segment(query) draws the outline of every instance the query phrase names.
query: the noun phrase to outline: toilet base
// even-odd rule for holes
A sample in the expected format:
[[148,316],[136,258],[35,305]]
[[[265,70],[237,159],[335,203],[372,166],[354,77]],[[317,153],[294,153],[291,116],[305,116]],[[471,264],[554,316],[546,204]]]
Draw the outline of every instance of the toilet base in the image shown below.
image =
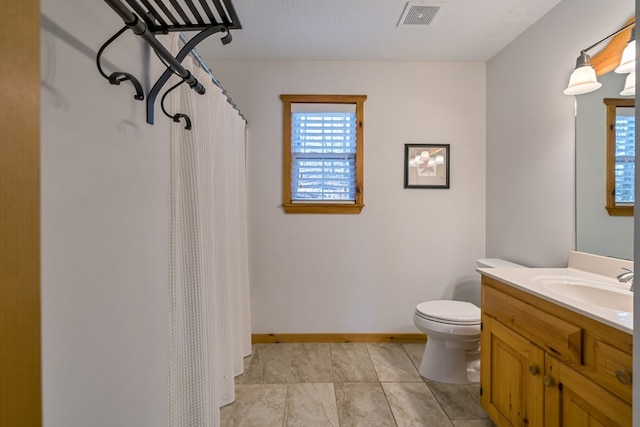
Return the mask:
[[451,384],[471,384],[479,382],[479,353],[475,351],[468,352],[462,349],[456,349],[448,348],[445,341],[435,340],[428,339],[422,359],[419,371],[420,375],[428,380]]

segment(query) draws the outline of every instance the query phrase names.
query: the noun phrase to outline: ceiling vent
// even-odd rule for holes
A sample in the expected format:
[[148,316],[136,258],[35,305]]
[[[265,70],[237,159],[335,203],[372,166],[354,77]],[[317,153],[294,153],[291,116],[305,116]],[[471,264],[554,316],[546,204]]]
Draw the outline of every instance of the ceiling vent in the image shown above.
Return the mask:
[[397,25],[403,27],[424,26],[428,26],[434,23],[435,19],[446,5],[446,3],[422,3],[408,2],[405,7],[404,11]]

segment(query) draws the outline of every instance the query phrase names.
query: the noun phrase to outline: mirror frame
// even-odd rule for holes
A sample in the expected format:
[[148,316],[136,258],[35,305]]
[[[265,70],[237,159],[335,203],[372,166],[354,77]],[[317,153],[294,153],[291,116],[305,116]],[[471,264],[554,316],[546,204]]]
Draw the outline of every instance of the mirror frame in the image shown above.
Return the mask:
[[634,216],[634,205],[627,204],[617,205],[615,198],[615,186],[616,182],[615,173],[616,155],[615,157],[616,139],[616,111],[618,107],[635,107],[635,99],[609,98],[604,98],[603,101],[606,105],[606,190],[605,207],[610,216]]

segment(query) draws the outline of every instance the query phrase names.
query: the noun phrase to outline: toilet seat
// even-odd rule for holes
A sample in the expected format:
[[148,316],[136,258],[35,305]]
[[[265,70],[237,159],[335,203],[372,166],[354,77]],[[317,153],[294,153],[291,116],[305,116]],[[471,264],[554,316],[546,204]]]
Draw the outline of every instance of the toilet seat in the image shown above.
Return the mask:
[[421,303],[417,305],[415,314],[425,320],[452,325],[479,325],[481,322],[481,309],[471,303],[462,301],[442,300],[435,300]]

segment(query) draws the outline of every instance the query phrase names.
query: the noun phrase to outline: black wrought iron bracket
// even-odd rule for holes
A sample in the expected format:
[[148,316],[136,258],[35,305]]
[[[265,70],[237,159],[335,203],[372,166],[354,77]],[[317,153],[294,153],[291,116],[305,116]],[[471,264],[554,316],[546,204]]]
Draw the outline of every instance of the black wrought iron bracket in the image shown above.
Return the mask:
[[[185,113],[169,114],[163,106],[166,95],[181,84],[186,82],[197,94],[205,94],[205,88],[189,71],[182,66],[182,61],[198,44],[211,35],[221,32],[226,34],[220,39],[224,45],[228,44],[232,39],[230,29],[238,29],[242,28],[230,0],[199,0],[200,9],[194,5],[193,0],[170,0],[170,6],[165,5],[162,0],[154,0],[155,7],[147,0],[125,0],[130,7],[125,6],[121,0],[103,0],[124,20],[125,26],[104,43],[98,52],[96,60],[99,73],[114,85],[120,85],[121,82],[130,81],[136,90],[135,100],[144,100],[144,92],[140,83],[132,74],[116,70],[108,76],[102,68],[100,60],[105,49],[128,29],[145,40],[155,52],[167,68],[152,87],[147,96],[147,123],[154,124],[154,103],[163,86],[174,73],[183,80],[171,87],[163,96],[161,100],[162,111],[176,123],[184,118],[187,130],[191,128],[191,120]],[[172,31],[195,31],[199,33],[189,40],[175,58],[156,38],[155,34],[166,34]]]
[[136,78],[131,74],[124,72],[116,71],[107,76],[101,65],[101,58],[103,53],[106,48],[129,28],[128,26],[124,26],[113,36],[105,42],[99,50],[96,57],[96,65],[101,75],[113,85],[120,85],[121,82],[126,81],[130,81],[134,87],[136,92],[134,96],[135,100],[144,100],[144,95],[142,86]]
[[165,92],[161,99],[161,108],[165,115],[170,118],[177,123],[182,119],[186,120],[185,121],[185,129],[190,130],[191,128],[191,121],[188,115],[181,113],[172,114],[168,113],[164,106],[164,101],[168,94],[178,87],[184,83],[184,80],[181,80],[170,88]]
[[[228,44],[231,40],[231,35],[227,29],[227,28],[221,25],[217,25],[201,31],[187,42],[176,56],[175,60],[181,63],[187,56],[197,45],[208,37],[219,32],[226,32],[227,34],[221,39],[224,44]],[[160,91],[169,79],[174,73],[171,68],[167,68],[152,87],[147,96],[147,123],[152,124],[154,123],[154,103]],[[172,87],[168,92],[172,90]]]

